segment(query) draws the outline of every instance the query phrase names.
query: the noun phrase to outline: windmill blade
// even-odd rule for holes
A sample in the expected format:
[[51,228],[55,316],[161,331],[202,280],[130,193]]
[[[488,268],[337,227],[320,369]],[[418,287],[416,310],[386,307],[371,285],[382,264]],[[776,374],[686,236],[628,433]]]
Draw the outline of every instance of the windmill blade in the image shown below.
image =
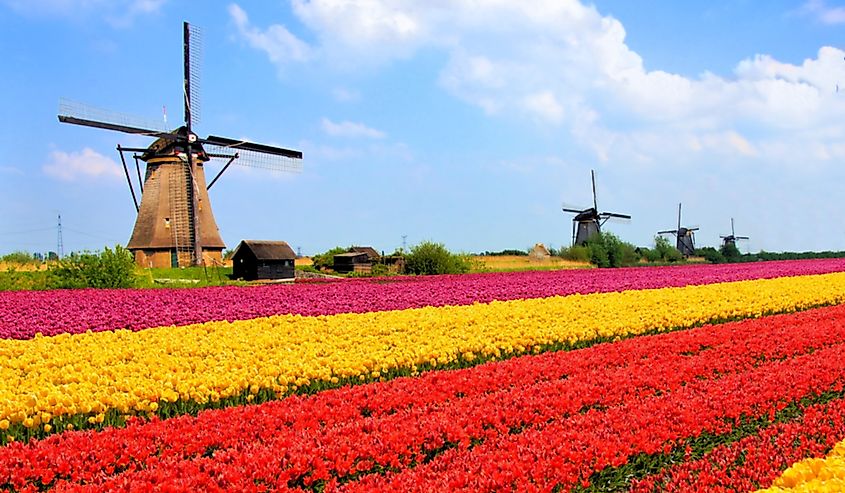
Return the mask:
[[185,123],[190,127],[198,124],[201,119],[201,74],[203,51],[202,34],[200,28],[191,25],[187,22],[183,22],[183,31],[184,71],[185,110]]
[[676,230],[666,230],[664,231],[658,231],[657,234],[673,234],[677,235],[678,231]]
[[177,140],[177,136],[166,129],[164,123],[93,107],[84,103],[60,99],[58,118],[59,122],[117,131],[125,133],[167,138],[173,140]]
[[697,225],[696,226],[687,228],[687,231],[697,231],[701,228]]
[[240,147],[222,146],[207,143],[204,147],[210,157],[221,158],[229,158],[234,157],[237,153],[237,157],[232,164],[241,166],[271,170],[275,171],[298,172],[302,172],[302,160],[285,155],[260,152]]
[[602,212],[600,215],[607,218],[611,218],[628,220],[632,219],[630,215],[616,213]]
[[209,136],[205,139],[201,139],[200,143],[240,151],[249,151],[286,157],[293,159],[302,159],[302,152],[263,144],[259,144],[247,141],[239,140],[216,136]]
[[750,238],[746,236],[735,236],[734,239],[739,240],[749,240]]
[[587,209],[578,209],[574,208],[562,207],[561,211],[571,213],[578,214],[585,211]]

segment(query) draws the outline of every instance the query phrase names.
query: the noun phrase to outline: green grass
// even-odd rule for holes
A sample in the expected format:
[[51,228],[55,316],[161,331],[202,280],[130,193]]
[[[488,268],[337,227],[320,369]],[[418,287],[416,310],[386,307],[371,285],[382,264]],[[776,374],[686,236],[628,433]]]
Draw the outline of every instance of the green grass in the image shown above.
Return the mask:
[[[231,280],[232,267],[188,267],[186,268],[165,268],[137,269],[137,282],[136,287],[143,288],[205,287],[210,286],[237,285],[248,285],[247,282]],[[46,271],[30,271],[11,267],[0,271],[0,291],[43,290],[50,289],[50,273]]]
[[242,281],[234,281],[230,279],[232,272],[232,267],[214,267],[155,268],[139,269],[139,278],[138,287],[150,288],[171,287],[198,287],[232,285],[247,285]]

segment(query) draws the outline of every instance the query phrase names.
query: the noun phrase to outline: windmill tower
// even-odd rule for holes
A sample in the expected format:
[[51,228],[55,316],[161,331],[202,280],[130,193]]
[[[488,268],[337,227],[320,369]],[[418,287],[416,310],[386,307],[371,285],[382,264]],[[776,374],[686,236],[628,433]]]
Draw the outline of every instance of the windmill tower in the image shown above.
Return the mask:
[[576,214],[573,218],[572,235],[572,244],[576,246],[583,246],[589,238],[601,231],[601,228],[606,221],[611,218],[630,220],[632,216],[623,214],[607,212],[598,212],[596,193],[595,176],[595,171],[591,169],[593,207],[589,208],[581,208],[561,207],[564,212]]
[[736,247],[736,240],[747,240],[750,238],[746,236],[738,236],[735,234],[734,223],[734,218],[731,218],[731,234],[729,235],[719,236],[723,241],[723,247],[730,245]]
[[[83,104],[61,101],[58,118],[62,122],[157,138],[148,148],[117,147],[136,209],[138,214],[128,246],[139,265],[157,267],[174,267],[222,261],[222,251],[225,247],[211,209],[208,190],[231,164],[285,171],[301,171],[302,152],[218,136],[198,137],[193,129],[199,120],[199,71],[201,48],[198,30],[185,22],[183,26],[183,66],[184,124],[176,129],[168,130],[157,123],[101,110]],[[207,186],[204,165],[213,158],[227,159],[226,164]],[[124,152],[133,153],[141,197],[139,205]],[[147,165],[142,180],[139,160]]]
[[674,230],[670,230],[658,231],[658,234],[672,234],[676,236],[676,247],[681,253],[685,257],[693,256],[695,253],[695,247],[694,232],[700,229],[697,227],[687,228],[681,226],[681,203],[679,203],[678,212],[678,219],[677,228]]

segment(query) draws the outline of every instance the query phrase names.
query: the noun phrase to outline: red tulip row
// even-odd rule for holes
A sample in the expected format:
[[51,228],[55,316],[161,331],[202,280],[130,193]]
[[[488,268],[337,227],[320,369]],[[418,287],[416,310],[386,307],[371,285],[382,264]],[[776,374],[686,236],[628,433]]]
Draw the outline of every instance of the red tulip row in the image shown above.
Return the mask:
[[707,284],[745,280],[819,274],[845,271],[845,259],[808,260],[716,265],[694,265],[619,269],[479,274],[452,276],[427,276],[391,279],[361,280],[316,284],[298,284],[289,286],[227,287],[176,289],[71,290],[0,292],[0,338],[29,339],[37,333],[52,335],[124,328],[139,330],[152,327],[201,323],[210,321],[250,319],[280,314],[325,315],[329,314],[394,310],[432,306],[457,305],[553,296]]
[[[738,417],[737,411],[708,407],[707,395],[714,394],[728,404],[749,413],[782,395],[788,400],[837,383],[841,367],[809,387],[796,386],[782,390],[770,384],[752,405],[733,394],[730,399],[717,395],[727,386],[798,361],[812,369],[814,361],[832,351],[842,353],[845,340],[845,307],[834,307],[795,314],[745,321],[600,345],[585,350],[526,357],[453,372],[432,372],[416,378],[342,389],[255,406],[227,409],[98,432],[70,432],[26,445],[17,444],[0,449],[0,486],[20,489],[39,484],[65,486],[84,482],[108,489],[160,481],[206,481],[213,477],[222,486],[242,490],[241,477],[249,484],[302,485],[392,468],[413,476],[437,464],[454,462],[454,455],[482,453],[498,442],[518,441],[517,431],[544,436],[557,426],[569,430],[586,418],[611,417],[626,426],[625,414],[649,406],[666,413],[667,398],[684,408],[686,399],[700,403],[710,420],[693,430],[715,425],[722,416]],[[654,447],[685,437],[677,422],[668,432],[679,436],[659,440]],[[362,485],[385,480],[403,481],[403,475],[371,476]],[[616,462],[637,451],[624,450],[612,456]],[[814,356],[793,357],[815,351]],[[598,420],[606,428],[613,424]]]
[[775,424],[762,430],[758,433],[735,442],[717,447],[699,459],[680,463],[658,473],[632,482],[629,492],[634,493],[665,492],[669,493],[699,491],[748,492],[767,487],[790,465],[809,457],[822,457],[838,442],[845,437],[845,399],[838,399],[828,403],[814,405],[805,409],[803,416],[791,422]]
[[664,395],[647,397],[602,411],[591,411],[530,429],[518,434],[505,434],[474,447],[458,447],[447,451],[423,465],[381,475],[370,475],[344,486],[343,491],[430,491],[446,484],[451,491],[489,491],[507,489],[525,490],[528,484],[543,491],[558,487],[568,490],[578,485],[588,486],[590,475],[605,468],[622,466],[632,455],[653,454],[671,450],[676,443],[703,434],[721,435],[729,432],[744,420],[768,416],[802,398],[830,391],[841,392],[845,381],[845,345],[839,345],[782,361],[770,361],[744,373],[727,375],[715,380],[695,382]]

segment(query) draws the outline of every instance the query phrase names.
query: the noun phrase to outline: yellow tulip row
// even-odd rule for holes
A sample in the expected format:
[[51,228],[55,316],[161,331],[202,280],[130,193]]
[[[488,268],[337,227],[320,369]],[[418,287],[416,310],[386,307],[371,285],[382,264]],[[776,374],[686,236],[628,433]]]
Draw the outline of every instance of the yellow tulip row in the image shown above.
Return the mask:
[[796,463],[791,466],[773,483],[772,487],[758,492],[759,493],[807,493],[811,492],[838,493],[845,491],[845,440],[836,445],[826,458],[810,458]]
[[85,416],[89,424],[102,423],[104,415],[183,412],[220,405],[220,400],[266,400],[298,390],[327,387],[350,381],[368,381],[401,373],[412,374],[426,368],[464,365],[552,348],[565,348],[588,341],[605,340],[648,332],[840,303],[845,299],[845,273],[706,285],[499,302],[451,307],[431,307],[398,311],[310,317],[287,315],[232,322],[214,322],[178,327],[161,327],[135,332],[123,330],[18,340],[0,340],[0,430],[24,427],[33,430],[60,424],[60,416]]

